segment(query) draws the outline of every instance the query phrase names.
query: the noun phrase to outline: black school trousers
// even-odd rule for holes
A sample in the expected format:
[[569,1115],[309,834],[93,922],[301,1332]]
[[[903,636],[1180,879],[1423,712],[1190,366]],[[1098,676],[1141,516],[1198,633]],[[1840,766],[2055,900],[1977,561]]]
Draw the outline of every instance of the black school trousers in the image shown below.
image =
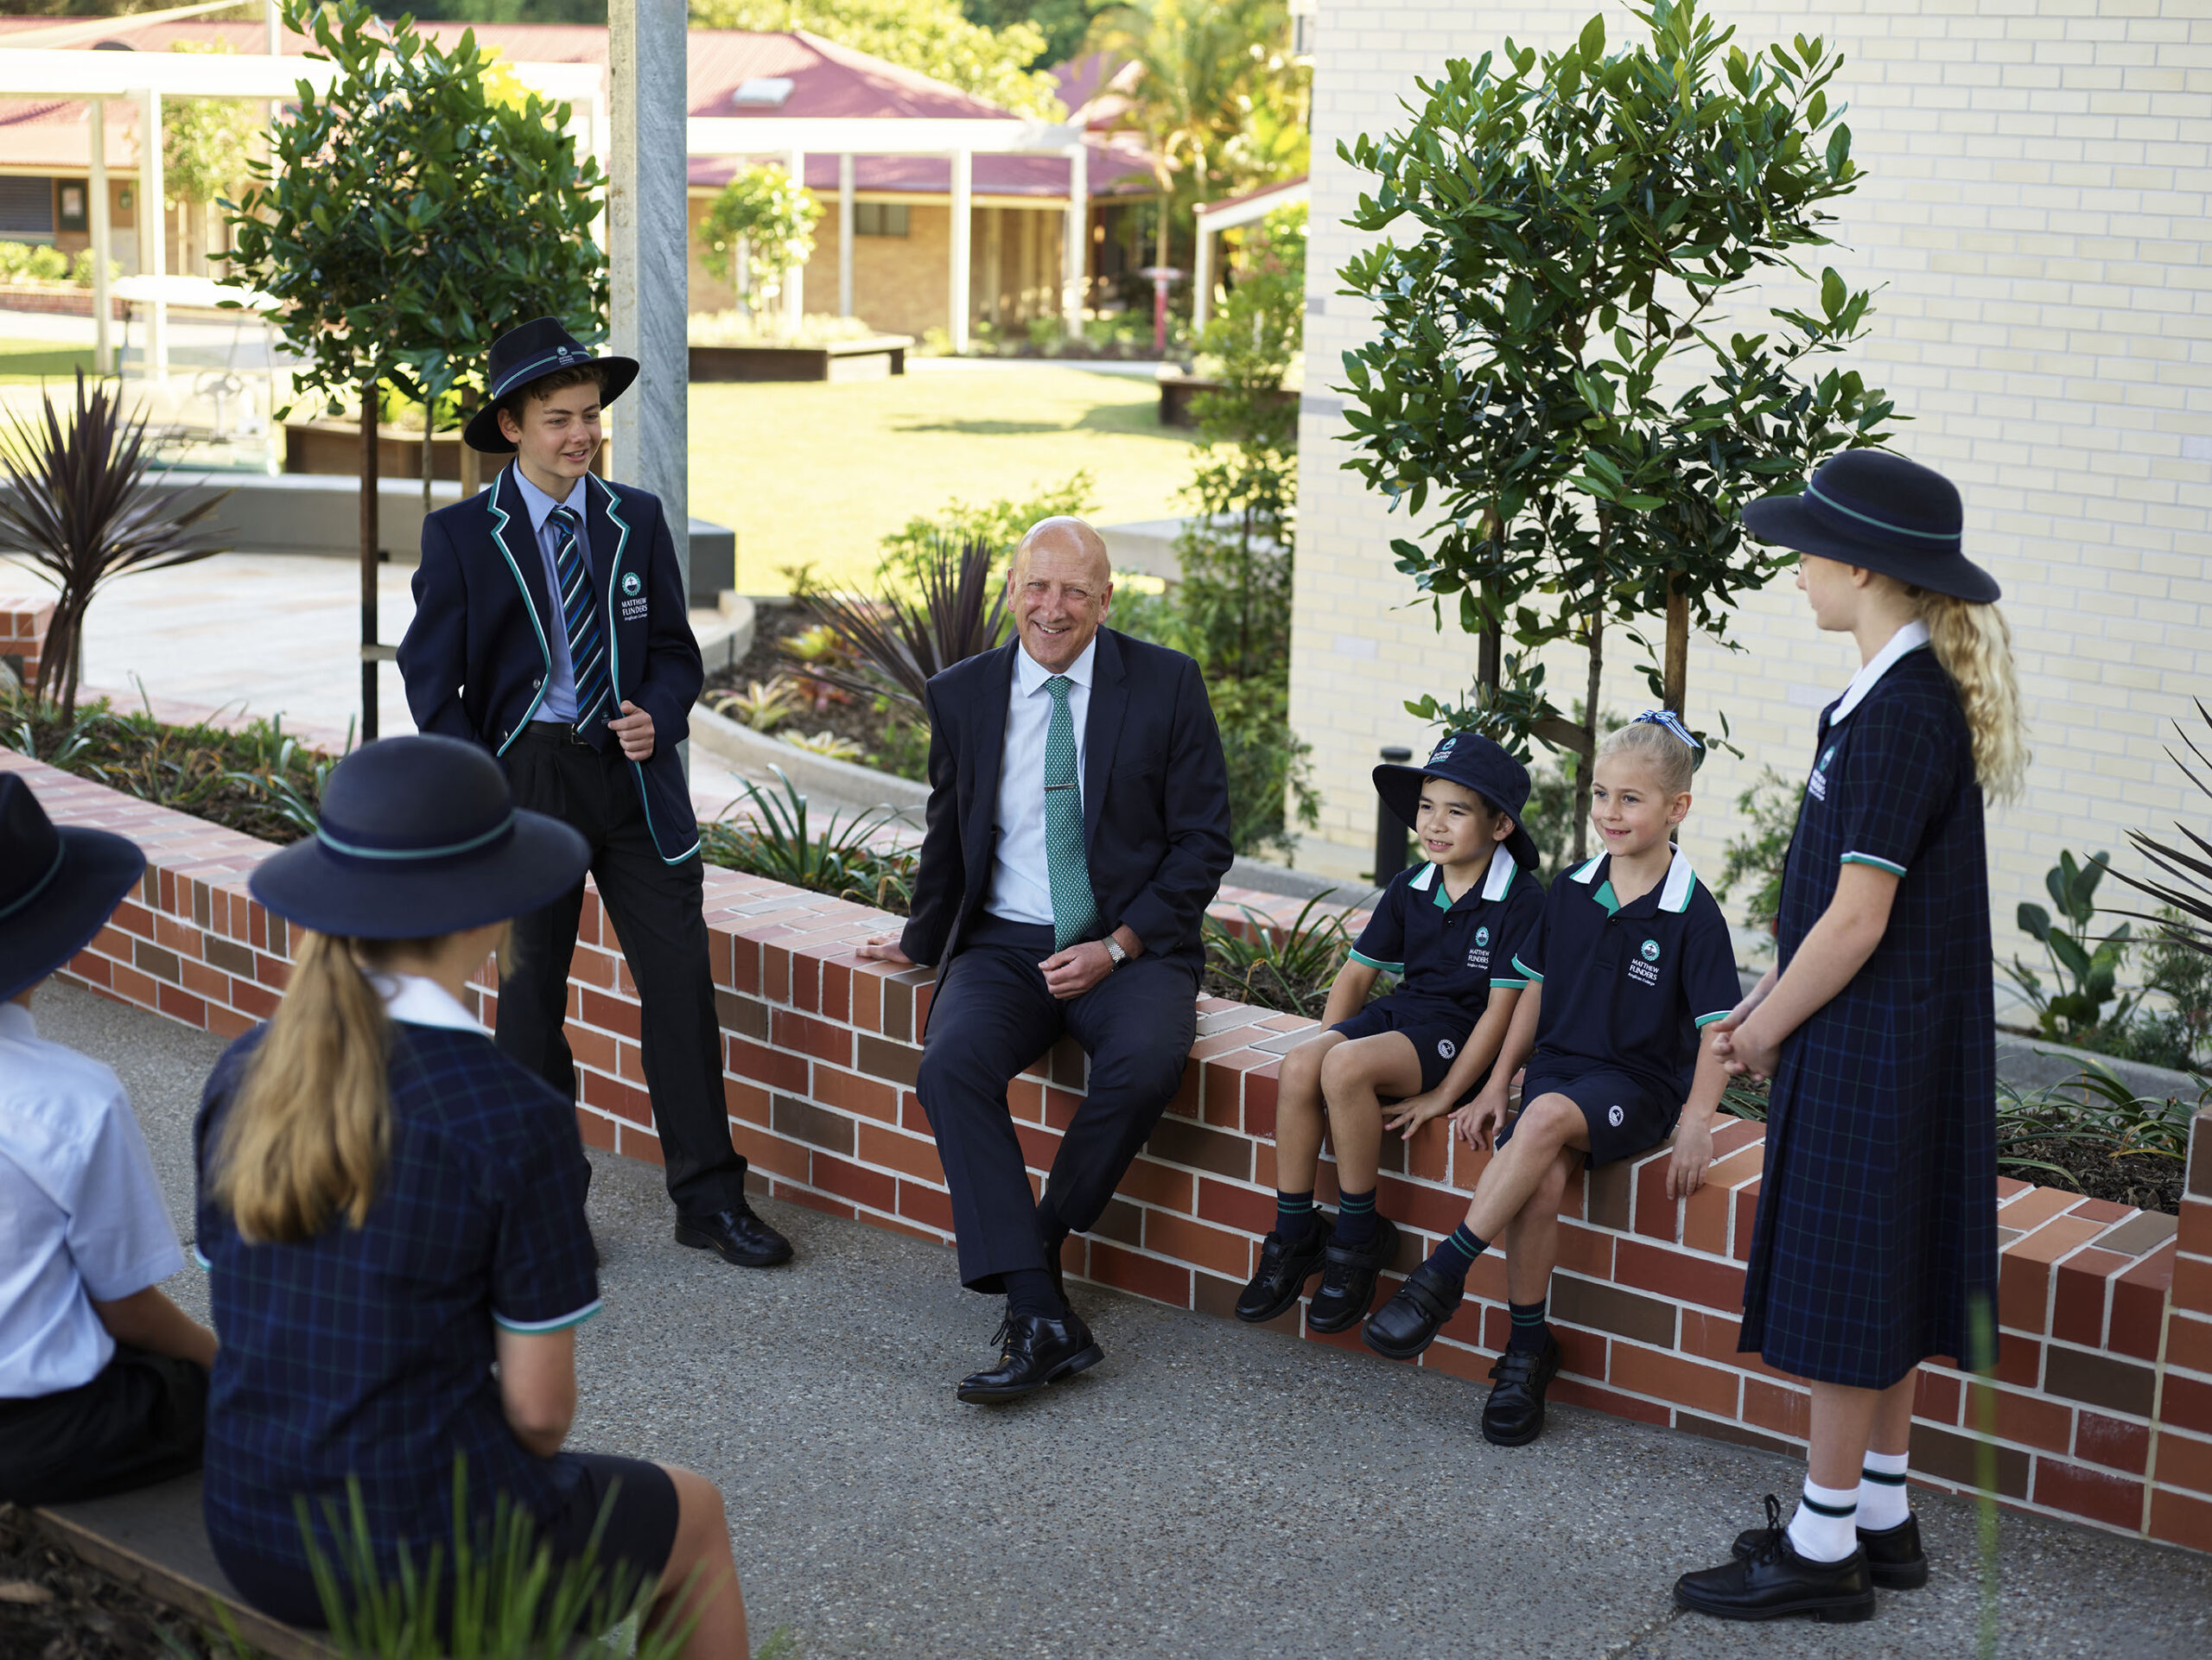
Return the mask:
[[[566,728],[539,722],[518,738],[505,757],[516,806],[561,818],[584,836],[591,849],[590,870],[639,996],[643,1067],[671,1196],[681,1213],[702,1216],[743,1205],[746,1162],[733,1148],[722,1083],[722,1052],[702,910],[702,862],[696,854],[673,866],[664,862],[651,835],[631,766],[612,741],[603,752],[568,740]],[[498,1048],[575,1100],[575,1065],[563,1028],[570,999],[569,980],[584,891],[578,887],[514,924],[512,974],[502,979],[495,1036]]]
[[118,1345],[108,1364],[86,1384],[44,1396],[0,1400],[0,1503],[35,1505],[92,1498],[149,1485],[200,1468],[210,1374],[194,1362]]
[[1086,1093],[1061,1140],[1045,1189],[1059,1221],[1072,1233],[1089,1231],[1179,1085],[1195,1034],[1198,968],[1185,957],[1140,955],[1076,999],[1060,1002],[1047,990],[1038,963],[1054,953],[1052,928],[984,916],[970,942],[943,968],[931,1003],[916,1090],[934,1135],[950,1190],[963,1283],[982,1292],[1001,1291],[1005,1272],[1046,1267],[1045,1244],[1007,1097],[1007,1085],[1065,1034],[1073,1035],[1090,1059]]

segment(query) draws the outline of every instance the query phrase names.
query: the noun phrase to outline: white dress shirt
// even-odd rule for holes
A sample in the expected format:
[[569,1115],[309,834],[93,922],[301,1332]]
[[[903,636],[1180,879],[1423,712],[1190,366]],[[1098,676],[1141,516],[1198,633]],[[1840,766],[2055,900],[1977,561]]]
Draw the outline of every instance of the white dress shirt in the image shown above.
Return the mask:
[[184,1259],[145,1142],[121,1083],[109,1067],[63,1046],[40,1040],[27,1007],[0,1002],[0,1398],[38,1397],[86,1384],[106,1368],[116,1345],[92,1303],[118,1301],[163,1281],[183,1268]]
[[[1054,921],[1046,837],[1044,766],[1053,699],[1045,686],[1054,675],[1017,646],[995,805],[996,844],[987,912],[1010,921],[1050,926]],[[1076,745],[1076,773],[1080,800],[1089,696],[1093,677],[1096,644],[1096,636],[1064,674],[1072,683],[1067,699]]]
[[[545,696],[532,718],[538,722],[573,722],[576,714],[575,690],[564,612],[561,602],[562,583],[556,557],[559,533],[550,517],[555,507],[566,505],[578,515],[577,537],[582,538],[587,487],[582,479],[574,481],[565,501],[556,499],[531,483],[518,464],[512,468],[540,554],[550,613],[541,618],[551,660],[547,677]],[[583,550],[588,566],[588,550]]]

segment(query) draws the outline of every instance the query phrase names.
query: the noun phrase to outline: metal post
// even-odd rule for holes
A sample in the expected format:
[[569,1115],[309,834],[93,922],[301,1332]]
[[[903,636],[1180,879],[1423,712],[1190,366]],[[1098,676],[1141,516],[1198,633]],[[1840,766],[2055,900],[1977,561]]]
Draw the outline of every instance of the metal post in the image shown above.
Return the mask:
[[1080,142],[1069,149],[1070,180],[1068,204],[1065,212],[1062,305],[1065,332],[1070,338],[1081,338],[1084,327],[1084,312],[1088,299],[1089,226],[1089,200],[1087,183],[1087,150]]
[[[1407,867],[1408,828],[1387,805],[1378,801],[1374,855],[1375,867],[1372,880],[1377,887],[1383,886]],[[1411,761],[1412,750],[1402,747],[1385,747],[1380,750],[1381,759],[1387,763],[1403,765]]]
[[105,149],[105,99],[95,99],[89,101],[89,224],[92,248],[96,372],[103,376],[116,372],[113,344],[108,268],[111,259],[111,219]]
[[854,262],[855,158],[849,153],[839,156],[838,236],[839,239],[839,316],[850,318],[854,314]]
[[166,302],[159,296],[159,285],[166,274],[165,218],[161,94],[150,88],[143,93],[139,168],[139,200],[136,212],[141,249],[140,270],[156,283],[156,296],[148,304],[145,356],[147,373],[156,387],[165,389],[168,370]]
[[964,353],[969,345],[969,297],[972,251],[972,152],[963,149],[955,152],[952,160],[950,209],[951,218],[949,283],[949,329],[951,348],[956,354]]
[[612,350],[641,363],[640,385],[608,409],[612,456],[624,479],[658,496],[681,557],[688,541],[687,302],[686,9],[683,0],[614,0],[609,7],[611,163],[608,197]]
[[[796,339],[803,330],[804,313],[804,267],[803,264],[792,267],[787,274],[785,297],[786,321],[792,336]],[[788,157],[789,175],[794,187],[803,190],[805,184],[805,153],[795,149]]]
[[1194,341],[1204,334],[1209,316],[1213,281],[1212,263],[1214,233],[1211,231],[1204,213],[1196,215],[1195,254],[1193,273],[1192,317],[1192,328]]

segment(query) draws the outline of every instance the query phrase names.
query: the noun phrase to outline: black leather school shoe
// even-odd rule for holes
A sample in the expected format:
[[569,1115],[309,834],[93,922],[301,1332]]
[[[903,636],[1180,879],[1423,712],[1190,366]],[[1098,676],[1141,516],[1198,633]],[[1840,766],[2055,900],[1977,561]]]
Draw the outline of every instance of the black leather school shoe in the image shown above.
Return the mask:
[[1376,1231],[1365,1247],[1355,1248],[1332,1242],[1325,1249],[1322,1282],[1308,1305],[1306,1320],[1309,1330],[1324,1334],[1342,1332],[1358,1323],[1370,1310],[1379,1271],[1395,1256],[1399,1231],[1389,1218],[1377,1216]]
[[1752,1554],[1708,1570],[1684,1574],[1675,1583],[1676,1601],[1684,1609],[1732,1620],[1762,1620],[1808,1614],[1824,1623],[1847,1623],[1872,1619],[1878,1606],[1865,1549],[1856,1548],[1849,1556],[1836,1563],[1813,1562],[1799,1555],[1789,1542],[1777,1498],[1769,1494],[1765,1501],[1769,1526],[1751,1531],[1759,1540]]
[[696,1215],[679,1214],[673,1228],[677,1243],[695,1248],[712,1250],[734,1265],[755,1268],[775,1266],[791,1260],[792,1249],[788,1240],[741,1200],[736,1208]]
[[1262,1324],[1280,1315],[1297,1303],[1306,1281],[1322,1267],[1324,1256],[1333,1239],[1331,1220],[1324,1215],[1307,1235],[1294,1244],[1286,1244],[1279,1232],[1271,1231],[1264,1240],[1259,1268],[1237,1300],[1234,1313],[1240,1320]]
[[1494,1446],[1511,1447],[1526,1445],[1540,1436],[1544,1422],[1546,1390],[1562,1365],[1563,1354],[1556,1339],[1548,1328],[1543,1349],[1534,1352],[1510,1349],[1499,1355],[1488,1373],[1494,1383],[1481,1415],[1481,1430],[1485,1440]]
[[[1929,1576],[1929,1564],[1923,1547],[1916,1516],[1909,1515],[1905,1522],[1881,1530],[1857,1530],[1857,1543],[1866,1557],[1872,1581],[1876,1587],[1887,1589],[1917,1589],[1925,1586]],[[1737,1560],[1746,1560],[1764,1546],[1769,1529],[1747,1530],[1734,1541],[1733,1554]]]
[[1104,1357],[1085,1323],[1071,1311],[1063,1320],[1007,1314],[992,1340],[1003,1345],[999,1365],[966,1377],[957,1388],[957,1399],[969,1403],[991,1403],[1020,1398],[1097,1364]]
[[1416,1358],[1427,1349],[1464,1299],[1464,1284],[1454,1282],[1424,1262],[1414,1269],[1391,1300],[1370,1317],[1362,1332],[1363,1341],[1370,1351],[1389,1358],[1402,1360]]

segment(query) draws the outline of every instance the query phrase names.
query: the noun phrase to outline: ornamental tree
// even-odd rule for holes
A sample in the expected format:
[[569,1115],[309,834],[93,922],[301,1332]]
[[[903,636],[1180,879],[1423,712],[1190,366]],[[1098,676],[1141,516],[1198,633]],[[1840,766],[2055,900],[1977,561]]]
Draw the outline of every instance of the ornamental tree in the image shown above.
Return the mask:
[[822,207],[810,193],[784,168],[757,163],[739,169],[714,200],[702,226],[701,264],[709,275],[738,289],[740,302],[757,315],[772,302],[788,272],[806,264],[814,251],[814,229],[822,216]]
[[[1830,268],[1813,279],[1797,256],[1830,243],[1827,205],[1857,187],[1849,130],[1826,90],[1843,60],[1804,35],[1748,54],[1690,0],[1653,0],[1632,49],[1608,54],[1603,19],[1592,17],[1573,45],[1547,55],[1514,44],[1424,82],[1404,130],[1340,147],[1343,158],[1376,178],[1349,222],[1383,238],[1342,268],[1343,291],[1371,303],[1378,323],[1371,341],[1344,357],[1354,471],[1415,518],[1434,503],[1439,518],[1391,544],[1398,569],[1478,640],[1473,690],[1457,705],[1425,698],[1409,711],[1484,731],[1526,758],[1533,739],[1580,760],[1593,754],[1609,625],[1639,647],[1655,696],[1681,712],[1691,627],[1722,640],[1738,595],[1763,586],[1789,558],[1748,539],[1737,519],[1745,500],[1796,488],[1827,453],[1885,440],[1891,401],[1833,359],[1861,336],[1872,300]],[[1584,648],[1588,671],[1578,719],[1553,704],[1535,654],[1560,640]],[[1814,292],[1749,324],[1747,285],[1793,276]],[[1576,857],[1585,847],[1589,769],[1576,765]]]

